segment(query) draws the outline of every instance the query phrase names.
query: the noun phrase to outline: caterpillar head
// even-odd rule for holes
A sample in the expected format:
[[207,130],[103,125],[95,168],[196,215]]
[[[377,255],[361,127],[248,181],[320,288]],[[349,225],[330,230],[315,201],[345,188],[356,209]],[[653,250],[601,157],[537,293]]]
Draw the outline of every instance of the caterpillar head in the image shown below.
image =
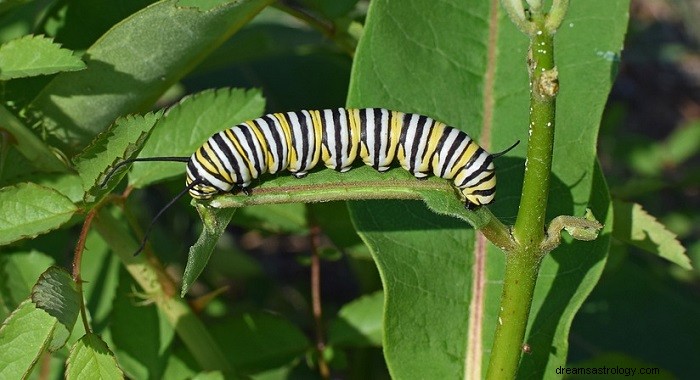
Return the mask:
[[493,202],[495,195],[496,180],[495,171],[495,167],[490,157],[487,157],[485,167],[480,167],[477,171],[472,174],[467,176],[467,181],[460,186],[462,194],[463,194],[471,208],[489,204]]
[[189,193],[192,198],[199,200],[206,200],[221,192],[219,189],[213,186],[197,171],[197,167],[191,163],[193,161],[189,161],[187,167],[186,185],[189,190]]

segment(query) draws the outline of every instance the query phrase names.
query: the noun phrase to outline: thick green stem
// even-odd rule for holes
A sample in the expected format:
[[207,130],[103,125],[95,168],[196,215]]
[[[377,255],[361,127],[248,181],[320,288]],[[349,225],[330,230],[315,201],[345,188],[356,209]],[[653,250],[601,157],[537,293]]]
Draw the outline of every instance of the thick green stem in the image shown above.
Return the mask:
[[557,72],[554,64],[553,45],[553,32],[545,28],[546,17],[541,13],[533,15],[532,22],[536,29],[530,34],[530,48],[528,60],[531,91],[529,137],[522,196],[516,221],[513,230],[513,234],[517,247],[514,251],[509,252],[507,256],[501,305],[487,377],[491,379],[515,378],[523,348],[526,329],[541,259],[545,253],[541,247],[544,237],[545,216],[548,198],[554,136],[555,114],[555,99],[558,88]]
[[524,251],[515,251],[507,254],[506,266],[504,278],[504,284],[501,299],[501,306],[486,379],[514,379],[516,375],[523,346],[525,333],[539,266],[539,256],[530,254]]
[[221,370],[231,374],[231,366],[201,321],[184,301],[171,291],[166,291],[170,286],[163,284],[165,275],[159,267],[147,259],[145,254],[137,256],[132,255],[138,245],[124,226],[105,210],[102,209],[93,222],[96,229],[122,261],[134,279],[155,302],[157,306],[168,319],[183,342],[203,370]]

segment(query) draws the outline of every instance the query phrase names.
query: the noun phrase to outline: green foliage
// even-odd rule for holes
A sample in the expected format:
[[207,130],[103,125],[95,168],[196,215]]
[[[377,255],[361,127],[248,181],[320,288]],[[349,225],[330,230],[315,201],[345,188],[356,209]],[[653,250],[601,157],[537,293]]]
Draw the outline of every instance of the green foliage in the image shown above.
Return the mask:
[[30,238],[55,229],[67,222],[78,209],[73,202],[55,190],[32,183],[22,183],[12,186],[8,186],[0,189],[0,244],[5,244],[25,238]]
[[[141,153],[142,157],[179,156],[189,156],[212,134],[230,127],[244,121],[260,116],[263,112],[265,102],[259,91],[253,90],[246,91],[239,89],[219,89],[205,91],[186,98],[169,110],[165,116],[158,121]],[[167,163],[152,163],[135,167],[129,174],[129,183],[136,187],[141,187],[158,182],[164,179],[174,177],[182,177],[185,172],[184,164],[177,166]]]
[[[379,105],[424,113],[462,128],[494,150],[509,146],[515,139],[526,139],[527,96],[511,96],[528,93],[527,73],[523,63],[528,41],[506,20],[490,18],[488,3],[476,5],[455,1],[446,3],[404,6],[386,2],[374,2],[356,58],[349,98],[350,106]],[[474,249],[474,233],[447,219],[440,219],[419,206],[403,203],[392,205],[384,202],[381,213],[376,213],[377,203],[352,204],[351,208],[355,225],[372,250],[383,277],[386,294],[385,354],[392,375],[400,378],[413,376],[425,360],[446,377],[461,376],[467,366],[474,367],[482,363],[451,359],[466,357],[474,339],[479,339],[484,347],[491,347],[493,330],[496,325],[504,260],[496,247]],[[595,140],[597,127],[611,83],[612,62],[596,57],[596,49],[620,52],[625,24],[618,21],[628,12],[623,3],[598,2],[572,3],[564,28],[558,32],[556,57],[563,89],[559,95],[554,158],[552,196],[548,209],[550,217],[560,214],[582,215],[586,207],[591,207],[599,220],[606,220],[611,213],[606,188],[595,161]],[[569,326],[574,315],[602,272],[607,246],[605,231],[603,237],[592,243],[578,242],[561,246],[553,255],[545,257],[536,290],[528,342],[557,347],[553,356],[546,349],[525,357],[526,373],[537,377],[565,363]],[[500,181],[493,212],[507,220],[516,214],[517,191],[523,159],[502,158],[496,161]],[[470,316],[479,318],[480,326],[476,331],[465,318],[471,299],[477,295],[484,298],[483,314]],[[495,77],[490,81],[483,76],[476,80],[469,74],[485,72],[489,66],[495,67]],[[433,29],[425,13],[443,20],[440,29]],[[428,274],[426,283],[416,283],[415,267]],[[426,340],[450,343],[450,355],[443,355],[445,344],[427,345]],[[496,44],[485,44],[493,30],[499,30]],[[558,322],[543,327],[541,320],[553,316]],[[451,38],[456,35],[471,37],[456,45]],[[483,288],[475,287],[472,280],[483,277]],[[484,364],[488,362],[488,351],[478,356]],[[583,96],[588,100],[584,110],[578,103]],[[522,145],[513,152],[522,157]],[[418,301],[400,295],[414,294]],[[465,337],[457,344],[453,336]],[[495,56],[489,56],[489,48],[495,49]]]
[[0,375],[5,378],[26,378],[45,350],[49,350],[54,330],[58,322],[46,312],[38,308],[29,300],[24,300],[4,322],[0,330]]
[[[67,2],[0,1],[0,100],[0,321],[0,378],[24,378],[48,373],[50,378],[316,378],[326,365],[334,378],[459,378],[484,375],[491,353],[499,312],[506,250],[516,245],[508,228],[517,214],[525,163],[528,115],[527,39],[493,3],[473,1],[413,2],[369,2],[322,0],[274,3],[270,0],[177,0],[116,2],[82,0]],[[627,2],[573,2],[554,43],[560,83],[550,196],[545,223],[558,216],[583,216],[588,208],[605,225],[598,239],[585,243],[564,235],[562,244],[543,259],[532,303],[524,340],[533,349],[520,363],[520,377],[551,377],[555,367],[591,358],[567,358],[573,317],[582,318],[584,335],[604,339],[602,311],[639,307],[631,294],[636,283],[667,311],[679,306],[686,315],[681,324],[689,327],[699,311],[685,294],[666,284],[678,278],[666,275],[646,281],[644,269],[630,269],[623,243],[650,251],[688,270],[690,263],[672,231],[693,235],[693,219],[654,218],[637,203],[612,202],[595,154],[599,123],[616,71],[626,26]],[[343,106],[384,107],[429,115],[466,131],[490,151],[498,151],[521,139],[520,147],[497,160],[498,190],[495,204],[470,212],[448,181],[433,177],[421,182],[399,167],[382,174],[361,165],[344,174],[318,167],[301,181],[283,172],[254,181],[251,195],[225,194],[206,202],[180,200],[157,221],[143,254],[133,257],[148,220],[173,196],[183,190],[185,167],[182,163],[138,163],[112,171],[121,161],[135,157],[190,156],[211,134],[267,112]],[[698,148],[698,123],[689,123],[659,143],[643,142],[624,153],[631,172],[647,174],[662,188],[666,169],[690,164]],[[645,349],[621,344],[607,350],[632,354],[590,363],[653,363]],[[600,287],[589,305],[581,306],[598,282],[606,262],[622,292]],[[75,252],[81,252],[80,286],[55,263],[66,264]],[[679,374],[692,373],[692,365],[664,357]],[[678,346],[691,353],[697,334],[688,333]],[[689,272],[673,266],[675,277],[693,280]],[[626,340],[615,324],[615,342]],[[616,252],[607,260],[610,241]],[[670,314],[653,316],[671,322]],[[642,338],[638,346],[654,346]],[[680,338],[684,328],[671,330]]]
[[58,267],[52,266],[45,271],[39,278],[36,284],[32,289],[31,298],[36,307],[43,310],[58,320],[68,331],[72,330],[78,316],[80,303],[79,296],[76,285],[71,276],[65,269]]
[[72,348],[67,362],[66,373],[66,379],[80,379],[94,376],[103,379],[123,379],[124,376],[117,364],[113,354],[103,340],[98,336],[94,334],[85,334]]
[[346,345],[351,346],[364,346],[368,345],[377,346],[382,346],[382,329],[384,296],[383,292],[379,291],[372,294],[361,297],[345,305],[339,310],[337,319],[333,321],[329,328],[329,343],[338,346]]
[[184,297],[194,282],[204,269],[219,239],[224,232],[235,212],[236,208],[218,209],[203,206],[200,204],[194,204],[203,222],[203,228],[200,237],[190,249],[186,268],[183,275],[181,295]]
[[617,200],[614,204],[614,217],[615,223],[613,235],[615,238],[627,243],[664,258],[676,264],[685,269],[692,269],[689,258],[685,255],[685,249],[678,241],[676,235],[666,229],[666,227],[645,211],[641,205],[628,203]]
[[73,52],[67,49],[62,49],[59,44],[52,43],[52,40],[42,36],[32,36],[30,35],[16,40],[10,41],[0,46],[0,80],[4,80],[41,75],[47,75],[65,71],[76,71],[85,69],[85,64],[80,58],[73,55]]
[[59,75],[46,86],[29,107],[39,111],[39,119],[47,131],[55,137],[53,141],[61,147],[73,152],[85,145],[95,133],[102,131],[118,117],[150,107],[164,91],[174,84],[226,38],[241,27],[271,0],[230,1],[209,11],[177,6],[176,0],[160,1],[133,14],[115,25],[86,50],[86,63],[89,68],[81,72]]
[[154,125],[160,114],[150,113],[144,116],[128,116],[118,120],[109,128],[97,136],[74,160],[76,168],[83,182],[83,187],[85,191],[85,201],[89,203],[104,196],[118,182],[111,178],[111,188],[110,183],[102,184],[108,179],[107,175],[110,169],[123,160],[133,158],[138,152],[148,136],[148,132]]

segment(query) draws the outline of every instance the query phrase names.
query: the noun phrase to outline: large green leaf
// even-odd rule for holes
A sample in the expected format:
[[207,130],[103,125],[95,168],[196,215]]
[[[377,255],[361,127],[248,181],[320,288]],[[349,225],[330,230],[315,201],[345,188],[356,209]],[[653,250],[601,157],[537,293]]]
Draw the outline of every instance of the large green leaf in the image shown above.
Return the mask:
[[57,324],[57,320],[44,311],[38,308],[29,300],[24,300],[3,323],[0,329],[0,378],[15,379],[26,378],[29,374],[43,352],[49,348]]
[[64,223],[68,221],[77,210],[76,206],[65,196],[52,189],[31,183],[22,183],[17,185],[6,187],[0,190],[0,245],[29,237],[33,237],[57,228]]
[[[491,152],[503,149],[518,139],[527,141],[529,88],[526,67],[527,40],[509,21],[496,1],[391,2],[378,0],[371,3],[365,30],[357,52],[348,101],[349,106],[378,106],[426,114],[465,130]],[[496,247],[474,242],[474,233],[463,223],[434,215],[418,202],[374,202],[351,203],[352,216],[361,236],[371,248],[382,277],[386,296],[384,350],[390,372],[397,378],[445,377],[456,378],[484,373],[497,320],[504,256]],[[611,84],[626,25],[627,2],[592,1],[574,3],[557,37],[556,54],[561,86],[557,116],[557,130],[549,218],[559,214],[583,215],[586,206],[592,208],[597,218],[609,224],[610,209],[606,186],[595,161],[595,145],[599,120]],[[574,314],[599,277],[607,250],[609,226],[595,243],[577,242],[563,245],[544,260],[532,310],[527,340],[534,351],[523,360],[520,375],[540,377],[566,361],[568,329]],[[496,161],[499,184],[495,202],[490,208],[506,222],[514,221],[524,162],[525,143],[508,155]],[[420,363],[431,362],[430,372]]]
[[180,5],[174,0],[164,0],[147,7],[123,20],[108,31],[86,51],[87,69],[80,72],[61,74],[46,87],[33,102],[30,108],[42,112],[40,116],[44,130],[50,132],[59,146],[74,152],[111,124],[118,116],[147,109],[168,88],[188,72],[210,52],[225,40],[272,0],[227,1],[207,10]]

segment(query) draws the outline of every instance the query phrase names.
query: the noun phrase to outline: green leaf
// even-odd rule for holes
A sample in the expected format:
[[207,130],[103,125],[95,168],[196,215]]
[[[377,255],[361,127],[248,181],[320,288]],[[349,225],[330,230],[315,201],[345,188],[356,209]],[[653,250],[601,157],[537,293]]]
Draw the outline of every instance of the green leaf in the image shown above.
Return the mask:
[[223,233],[228,225],[235,211],[235,208],[223,209],[215,209],[193,201],[194,204],[203,222],[203,229],[197,241],[189,250],[187,264],[183,276],[182,283],[181,296],[184,297],[203,270],[207,263],[220,237]]
[[31,298],[36,307],[43,310],[53,317],[57,319],[61,326],[54,331],[54,337],[51,347],[52,351],[62,347],[72,331],[80,310],[80,295],[77,290],[77,287],[70,274],[63,268],[52,266],[45,271],[39,278],[36,284],[32,289]]
[[145,8],[123,20],[107,32],[86,51],[87,69],[81,72],[60,74],[48,85],[30,105],[31,109],[45,112],[40,117],[43,127],[51,132],[56,144],[64,149],[75,152],[85,145],[94,136],[108,127],[118,116],[149,109],[162,93],[173,85],[214,49],[234,33],[272,0],[229,1],[205,12],[192,8],[179,6],[176,0],[163,0]]
[[70,50],[61,48],[60,44],[54,43],[52,39],[41,36],[28,35],[0,45],[0,80],[6,80],[24,77],[53,74],[64,71],[76,71],[85,69],[85,63]]
[[[516,140],[527,141],[529,88],[526,68],[527,40],[499,9],[489,7],[497,2],[394,2],[372,1],[363,35],[356,53],[347,105],[357,107],[382,107],[427,114],[467,132],[491,152],[510,146]],[[350,204],[351,214],[361,237],[370,247],[381,274],[386,297],[384,353],[392,377],[464,378],[466,371],[477,378],[484,374],[497,321],[504,261],[503,253],[484,242],[476,244],[474,234],[466,225],[435,216],[417,202],[366,202]],[[560,77],[552,186],[548,219],[561,214],[582,215],[589,206],[597,218],[609,226],[611,214],[606,186],[595,159],[597,131],[623,40],[629,3],[599,0],[571,3],[569,14],[557,35],[556,56]],[[540,377],[566,362],[569,323],[602,272],[609,239],[609,227],[596,242],[574,242],[561,246],[543,261],[526,337],[534,352],[523,357],[520,376]],[[506,156],[496,160],[498,183],[495,203],[488,207],[505,222],[512,222],[517,210],[526,144],[522,144]],[[419,364],[431,362],[430,370]]]
[[156,113],[149,113],[144,116],[138,115],[132,115],[119,119],[108,129],[97,136],[75,159],[76,167],[82,180],[85,191],[85,201],[89,203],[99,200],[101,196],[107,193],[118,183],[121,176],[117,175],[113,176],[108,183],[102,186],[108,172],[116,165],[126,159],[133,158],[139,151],[148,137],[148,133],[161,115],[161,111]]
[[381,290],[372,294],[364,296],[343,306],[339,312],[337,318],[330,324],[328,339],[328,343],[336,346],[340,345],[359,346],[380,346],[382,345],[384,294]]
[[123,379],[124,375],[118,366],[113,354],[99,336],[95,334],[88,333],[75,343],[70,352],[67,362],[65,375],[67,380],[76,379],[87,379],[91,378],[108,379]]
[[30,300],[26,300],[4,321],[0,331],[0,378],[17,379],[27,377],[43,352],[48,348],[58,321],[42,310],[37,308]]
[[121,367],[130,378],[139,379],[162,379],[167,359],[170,355],[170,348],[174,335],[173,328],[164,316],[159,312],[154,303],[150,303],[144,297],[134,293],[136,285],[129,275],[127,271],[122,268],[119,277],[119,285],[113,301],[113,311],[110,318],[111,324],[110,330],[116,356]]
[[31,183],[22,183],[14,186],[10,186],[0,189],[0,245],[2,245],[25,238],[31,238],[57,228],[69,220],[77,210],[76,206],[65,196],[54,190]]
[[2,300],[1,304],[8,308],[7,312],[17,307],[22,301],[30,296],[32,288],[42,273],[54,263],[54,259],[38,251],[33,250],[29,252],[23,252],[3,253],[0,258],[0,297]]
[[82,180],[79,175],[74,174],[42,173],[39,175],[31,176],[29,182],[33,182],[45,187],[53,189],[69,198],[72,202],[77,203],[81,202],[85,196],[85,192],[83,188]]
[[253,314],[246,314],[227,319],[224,323],[213,325],[211,329],[213,335],[235,367],[239,372],[251,374],[265,370],[279,367],[292,361],[302,355],[310,347],[310,343],[302,331],[290,322],[280,317],[265,313],[257,313]]
[[677,239],[675,234],[666,229],[666,227],[645,211],[642,206],[636,203],[631,203],[615,200],[613,204],[614,206],[614,220],[613,235],[615,238],[640,248],[646,251],[657,255],[686,269],[691,270],[692,266],[684,248]]
[[[179,103],[168,111],[162,119],[158,121],[140,154],[141,157],[151,157],[172,156],[189,157],[214,133],[231,127],[241,122],[258,117],[263,111],[265,103],[259,90],[225,89],[207,90],[185,98]],[[156,162],[135,165],[129,176],[129,183],[136,187],[143,187],[171,177],[180,176],[184,184],[185,164],[179,164]]]

